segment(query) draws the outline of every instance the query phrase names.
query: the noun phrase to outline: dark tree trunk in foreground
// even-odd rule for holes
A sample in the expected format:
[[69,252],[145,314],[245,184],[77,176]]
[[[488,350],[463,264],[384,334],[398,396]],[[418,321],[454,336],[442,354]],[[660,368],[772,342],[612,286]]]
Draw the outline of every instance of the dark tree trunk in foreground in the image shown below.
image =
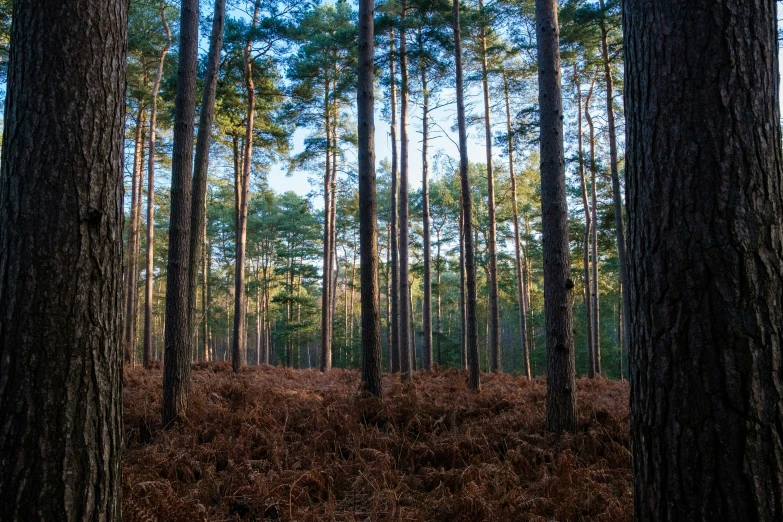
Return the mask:
[[[206,231],[206,195],[212,125],[214,120],[216,91],[223,37],[226,0],[215,0],[212,26],[209,46],[196,142],[191,207],[188,305],[190,309],[191,336],[195,339],[197,330],[197,291],[199,283],[199,274],[206,251],[205,235]],[[202,290],[203,324],[204,347],[208,346],[205,297],[206,293]],[[203,287],[206,288],[206,263],[203,269]]]
[[121,520],[120,498],[122,327],[123,132],[125,116],[126,4],[121,2],[108,9],[103,1],[64,2],[14,0],[0,180],[0,417],[0,521],[77,521],[112,522]]
[[783,365],[780,352],[783,333],[783,233],[781,223],[783,200],[776,3],[771,0],[678,0],[653,2],[630,0],[625,2],[627,163],[629,233],[632,439],[636,521],[783,521]]
[[547,429],[553,432],[572,431],[576,430],[577,416],[572,305],[574,284],[570,277],[570,256],[568,240],[567,208],[564,163],[562,105],[557,0],[536,0],[537,43],[539,62],[539,88],[542,226],[545,316],[547,356]]
[[[480,38],[482,65],[482,79],[484,110],[485,142],[488,196],[487,204],[488,208],[489,293],[489,339],[490,365],[493,372],[502,371],[502,355],[500,343],[500,321],[498,299],[497,251],[496,228],[496,216],[494,186],[494,178],[492,160],[492,142],[490,105],[486,37],[486,20],[482,20],[480,28]],[[479,9],[484,17],[483,1],[479,0]]]
[[470,182],[468,172],[467,135],[463,88],[464,83],[463,79],[462,56],[459,11],[459,0],[453,0],[453,27],[455,51],[457,108],[460,158],[461,197],[463,240],[464,247],[465,293],[465,313],[468,367],[469,371],[469,386],[476,391],[480,391],[480,375],[478,345],[477,316],[476,314],[477,300],[475,256],[475,247],[473,238],[472,215],[472,200],[470,192]]
[[378,276],[379,265],[378,250],[377,205],[374,142],[374,19],[373,14],[375,0],[361,0],[359,4],[358,73],[357,96],[358,140],[359,205],[360,219],[359,231],[360,251],[362,371],[362,382],[365,390],[378,397],[382,397],[381,357],[380,296]]
[[399,191],[398,182],[397,124],[396,91],[395,58],[394,53],[395,39],[394,30],[392,29],[390,39],[390,102],[391,118],[390,127],[392,154],[391,207],[390,230],[391,238],[390,242],[392,271],[391,278],[391,338],[390,355],[392,359],[391,366],[393,373],[399,373],[400,367],[399,334],[400,336],[399,321],[399,252],[398,195]]
[[186,414],[190,384],[190,369],[193,337],[190,322],[190,309],[188,301],[189,279],[191,197],[196,78],[198,59],[198,35],[199,7],[198,0],[183,0],[181,5],[179,54],[173,135],[169,242],[165,312],[164,347],[163,400],[162,422],[164,427],[170,425],[178,416]]

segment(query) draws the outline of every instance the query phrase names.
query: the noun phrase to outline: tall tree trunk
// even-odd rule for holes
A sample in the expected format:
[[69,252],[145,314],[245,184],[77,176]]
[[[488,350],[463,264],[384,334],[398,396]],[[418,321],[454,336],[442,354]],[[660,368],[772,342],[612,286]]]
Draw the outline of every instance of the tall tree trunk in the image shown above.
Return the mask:
[[125,297],[125,317],[123,343],[125,351],[125,363],[134,366],[135,362],[135,328],[137,291],[138,263],[137,247],[139,240],[139,220],[140,222],[138,199],[140,193],[138,189],[143,175],[145,107],[141,104],[136,119],[136,126],[134,136],[134,158],[131,185],[130,223],[128,231],[125,280],[126,284]]
[[[610,167],[611,171],[615,222],[620,274],[623,302],[622,311],[625,324],[630,324],[629,299],[628,292],[629,288],[628,269],[622,210],[622,199],[618,169],[618,158],[616,138],[616,128],[613,101],[613,82],[608,53],[607,30],[605,16],[601,15],[602,55],[606,87],[607,117],[610,151]],[[623,340],[623,348],[626,354],[629,349],[629,339],[627,330]],[[598,370],[600,373],[600,347],[596,343]],[[600,0],[599,4],[602,11],[605,9],[604,0]]]
[[253,41],[252,31],[257,27],[260,4],[260,0],[255,0],[252,20],[251,33],[248,37],[244,50],[244,76],[247,99],[247,110],[241,178],[241,189],[239,196],[238,218],[236,236],[235,296],[234,311],[234,321],[232,351],[232,368],[236,373],[246,364],[247,350],[246,306],[245,269],[249,188],[253,149],[253,137],[255,110],[255,87],[253,79],[253,60],[251,56]]
[[138,289],[139,284],[140,268],[141,230],[144,188],[145,179],[144,175],[145,157],[145,148],[147,143],[146,130],[146,126],[142,129],[140,158],[139,176],[137,186],[136,209],[136,230],[134,248],[131,254],[135,261],[135,276],[136,280],[135,284],[134,299],[132,303],[132,310],[133,322],[131,334],[131,346],[135,348],[138,344],[139,305],[140,297]]
[[[595,375],[593,323],[591,291],[590,260],[591,229],[593,225],[588,198],[586,179],[584,167],[583,146],[582,115],[582,98],[581,85],[576,63],[574,63],[574,80],[577,92],[577,131],[578,171],[580,180],[585,221],[585,226],[583,244],[583,269],[584,293],[586,316],[586,334],[588,357],[588,377],[594,379]],[[593,185],[593,193],[596,187]],[[592,94],[592,85],[590,90]]]
[[472,216],[472,203],[468,164],[466,119],[464,101],[464,89],[459,11],[459,0],[453,0],[453,27],[455,51],[457,108],[459,141],[461,190],[462,226],[463,230],[465,283],[466,288],[465,313],[468,364],[469,370],[469,383],[471,390],[480,391],[480,377],[477,324],[477,297],[475,255],[475,248],[473,239]]
[[148,163],[147,229],[146,275],[145,288],[145,315],[143,361],[145,368],[149,368],[152,363],[152,338],[153,334],[152,311],[154,272],[154,195],[157,117],[157,99],[162,78],[164,62],[171,45],[171,31],[165,15],[165,4],[161,2],[161,20],[165,30],[167,42],[161,52],[152,89],[151,104]]
[[467,321],[466,290],[467,282],[465,266],[465,252],[464,229],[464,206],[461,185],[460,187],[460,202],[459,225],[460,256],[459,260],[460,270],[460,317],[461,335],[460,339],[461,349],[461,365],[463,371],[468,369],[467,334]]
[[324,185],[324,222],[322,300],[321,321],[321,371],[329,371],[332,366],[332,343],[330,314],[331,300],[331,254],[332,250],[331,243],[331,195],[330,191],[331,185],[330,145],[331,117],[329,101],[330,83],[328,79],[324,82],[324,115],[326,142]]
[[596,179],[598,167],[596,162],[595,139],[595,130],[593,120],[590,114],[590,103],[594,92],[592,83],[585,99],[585,118],[588,124],[589,130],[590,160],[590,175],[592,192],[591,197],[592,206],[591,219],[593,223],[590,239],[590,245],[592,261],[591,305],[591,328],[592,332],[590,358],[590,371],[593,376],[600,373],[597,364],[597,354],[599,350],[599,306],[597,281],[598,269],[597,236],[597,184]]
[[[496,218],[493,168],[492,163],[492,144],[490,102],[490,98],[488,78],[488,66],[486,40],[486,20],[482,20],[480,24],[479,35],[481,49],[482,69],[482,79],[484,110],[486,162],[488,189],[488,221],[489,279],[489,350],[491,358],[491,371],[496,372],[502,371],[502,353],[500,343],[500,323],[498,297]],[[479,0],[479,9],[482,15],[485,16],[483,1]]]
[[391,268],[391,263],[390,259],[391,253],[391,225],[390,222],[387,226],[387,239],[386,262],[385,279],[386,277],[386,313],[388,354],[388,372],[392,373],[392,364],[391,341],[392,334],[391,325],[391,276],[390,272]]
[[380,298],[378,275],[379,266],[378,251],[377,204],[374,141],[374,0],[360,0],[359,5],[358,71],[357,92],[358,143],[359,201],[360,223],[360,274],[361,296],[362,383],[365,391],[378,397],[382,397],[381,354]]
[[196,80],[198,62],[199,0],[186,0],[181,3],[179,55],[173,136],[169,241],[166,286],[164,345],[163,404],[162,415],[163,425],[168,426],[187,411],[193,339],[189,298],[189,284],[191,220],[191,197],[193,160]]
[[[204,238],[206,233],[206,199],[210,144],[215,111],[216,88],[219,73],[226,5],[226,0],[215,0],[209,48],[207,59],[204,83],[196,142],[191,207],[190,243],[189,294],[188,299],[191,312],[190,318],[194,334],[196,330],[197,291],[199,281],[198,272],[204,258],[203,252],[207,251]],[[204,328],[205,344],[207,341],[206,308],[204,305]],[[205,268],[203,277],[207,277]]]
[[436,330],[437,334],[437,361],[439,366],[443,367],[441,339],[442,335],[441,300],[441,241],[440,236],[441,230],[439,227],[436,232],[437,249],[436,256],[436,268],[437,310],[437,326]]
[[104,1],[66,2],[14,0],[8,70],[0,182],[0,440],[0,518],[4,521],[67,520],[115,522],[121,520],[122,376],[123,244],[123,184],[127,3],[120,2],[107,9]]
[[677,0],[655,3],[656,23],[650,23],[651,2],[625,1],[627,162],[630,280],[631,412],[636,521],[783,520],[783,363],[781,356],[783,309],[780,290],[783,286],[783,162],[781,144],[776,2],[768,0]]
[[391,288],[391,346],[390,351],[392,359],[391,365],[393,373],[399,373],[401,366],[399,340],[400,336],[399,315],[399,232],[398,215],[399,205],[397,133],[396,83],[394,50],[395,44],[394,30],[392,28],[390,38],[390,97],[391,119],[390,127],[392,152],[391,209],[391,261],[392,265]]
[[429,95],[425,62],[422,51],[423,45],[421,28],[418,28],[418,41],[420,54],[419,67],[421,74],[423,104],[422,109],[422,192],[423,244],[423,267],[424,287],[422,308],[423,349],[423,359],[424,369],[432,370],[433,358],[432,333],[432,298],[431,265],[431,242],[430,219],[429,187],[428,144],[429,109]]
[[514,235],[515,257],[517,284],[520,327],[520,334],[522,349],[523,373],[529,379],[531,378],[530,361],[526,339],[527,335],[527,323],[526,290],[523,272],[524,267],[521,252],[521,244],[516,179],[514,164],[514,148],[509,97],[509,87],[507,75],[504,69],[503,74],[506,116],[507,142],[509,161],[509,171],[511,186],[511,193]]
[[544,288],[547,358],[547,429],[552,432],[572,431],[576,430],[577,416],[572,305],[574,283],[570,278],[570,256],[568,239],[567,207],[564,165],[562,105],[559,42],[559,32],[556,0],[536,0],[537,46],[539,61],[539,80],[541,187],[544,272]]
[[406,30],[407,0],[401,1],[400,57],[401,83],[401,104],[400,183],[399,208],[400,220],[399,224],[400,236],[399,246],[400,272],[399,276],[400,288],[399,308],[400,314],[400,350],[402,381],[410,380],[412,374],[411,333],[410,285],[409,276],[409,187],[408,150],[409,143],[408,136],[408,112],[409,90]]
[[211,301],[211,295],[209,283],[209,275],[211,264],[211,256],[209,252],[209,246],[207,241],[206,226],[206,220],[204,220],[204,233],[202,234],[203,244],[202,262],[203,269],[202,292],[202,323],[204,342],[204,346],[205,362],[210,362],[212,359],[211,355],[212,345],[210,337],[209,320],[209,308]]

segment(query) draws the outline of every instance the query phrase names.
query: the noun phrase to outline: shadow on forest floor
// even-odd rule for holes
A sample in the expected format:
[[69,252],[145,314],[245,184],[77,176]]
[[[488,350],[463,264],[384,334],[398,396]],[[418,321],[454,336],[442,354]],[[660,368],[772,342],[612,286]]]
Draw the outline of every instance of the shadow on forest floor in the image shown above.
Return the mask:
[[126,522],[227,520],[364,521],[630,521],[632,517],[631,455],[629,449],[628,384],[615,381],[579,379],[579,431],[559,438],[544,434],[545,380],[485,374],[480,395],[467,390],[466,374],[453,370],[416,373],[413,386],[403,387],[394,377],[384,376],[384,405],[358,396],[359,373],[335,369],[329,373],[268,367],[248,367],[236,376],[228,363],[194,366],[189,416],[167,432],[160,429],[162,370],[126,369],[124,380],[123,518]]

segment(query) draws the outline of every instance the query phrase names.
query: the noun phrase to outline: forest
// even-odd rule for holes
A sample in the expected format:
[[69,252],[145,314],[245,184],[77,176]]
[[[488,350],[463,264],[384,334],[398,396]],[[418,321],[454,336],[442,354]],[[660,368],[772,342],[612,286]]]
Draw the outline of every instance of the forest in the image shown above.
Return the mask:
[[208,0],[0,0],[0,82],[4,90],[0,171],[0,521],[215,521],[238,520],[345,521],[780,521],[783,517],[783,154],[781,141],[778,2],[772,0]]

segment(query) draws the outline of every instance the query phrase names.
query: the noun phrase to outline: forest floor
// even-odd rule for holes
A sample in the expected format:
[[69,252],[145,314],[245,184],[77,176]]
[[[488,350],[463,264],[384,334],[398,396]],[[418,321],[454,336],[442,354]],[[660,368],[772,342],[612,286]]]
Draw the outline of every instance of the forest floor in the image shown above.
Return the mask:
[[188,418],[166,431],[160,428],[162,370],[127,370],[124,377],[123,513],[125,522],[156,521],[175,522],[245,520],[336,521],[630,521],[632,517],[631,455],[629,449],[628,384],[615,381],[579,379],[579,430],[559,438],[544,433],[546,380],[483,374],[481,394],[468,391],[465,373],[451,370],[415,374],[412,386],[402,386],[395,377],[384,376],[384,404],[359,396],[359,373],[337,369],[327,374],[312,370],[248,367],[236,376],[228,363],[194,366]]

